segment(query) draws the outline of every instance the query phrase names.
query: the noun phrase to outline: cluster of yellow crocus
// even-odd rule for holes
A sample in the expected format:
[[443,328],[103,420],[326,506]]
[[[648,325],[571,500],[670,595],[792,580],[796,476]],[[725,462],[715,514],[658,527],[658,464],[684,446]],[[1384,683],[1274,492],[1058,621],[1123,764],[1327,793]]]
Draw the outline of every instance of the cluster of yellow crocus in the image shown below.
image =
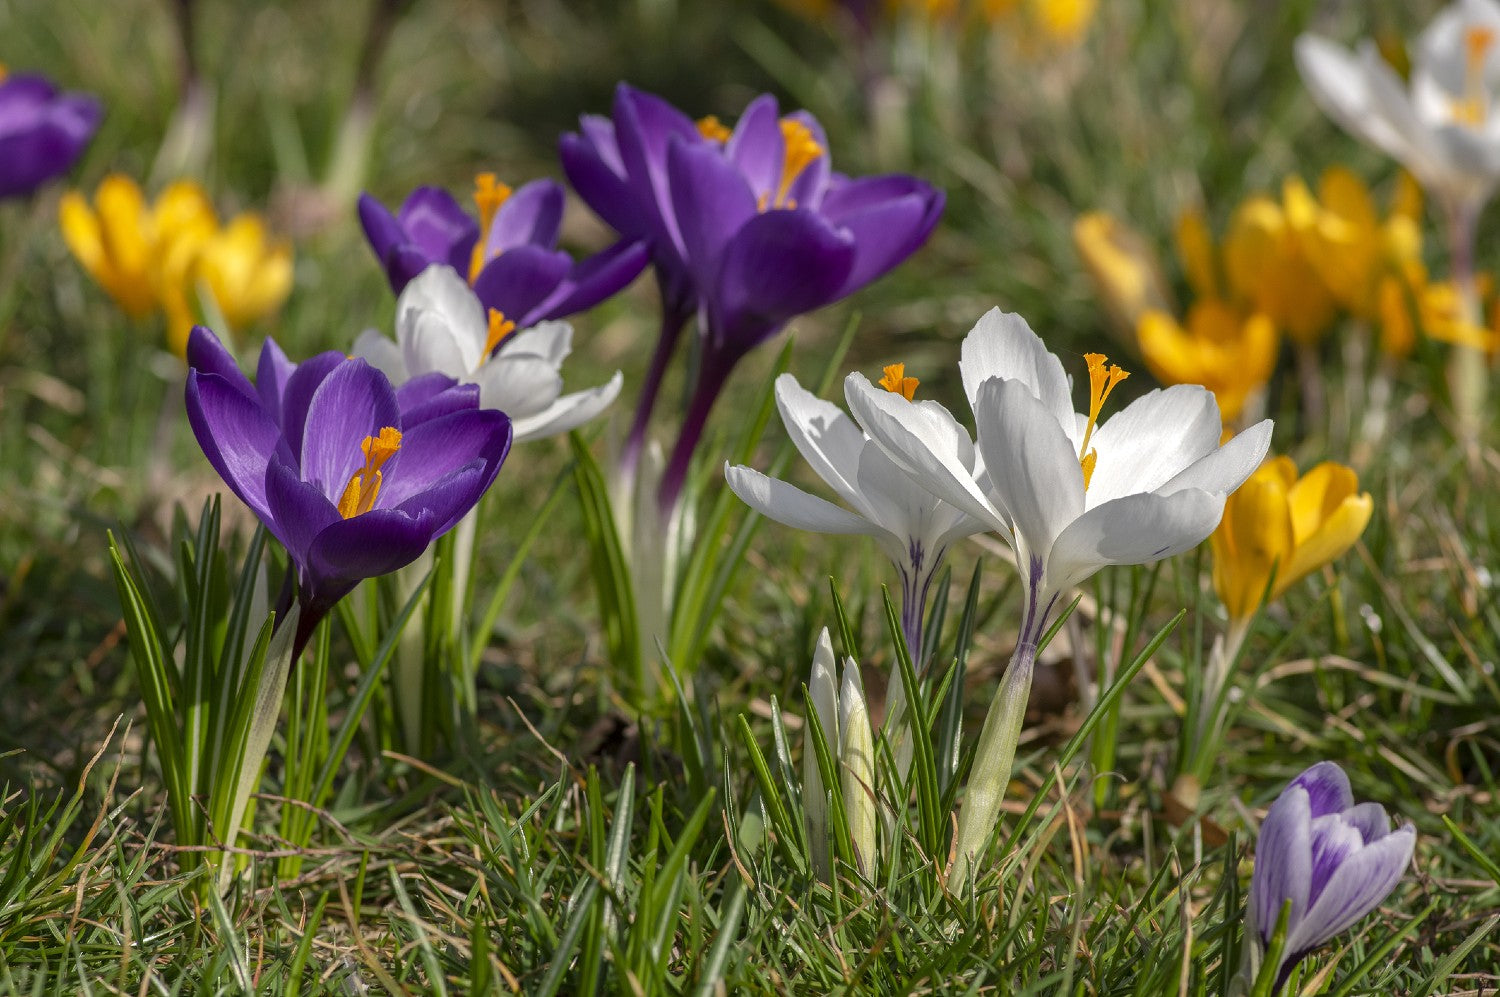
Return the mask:
[[1294,462],[1281,455],[1263,464],[1226,502],[1223,519],[1211,538],[1214,586],[1232,621],[1245,621],[1259,608],[1263,595],[1274,601],[1304,576],[1343,555],[1362,534],[1374,510],[1370,494],[1359,492],[1357,475],[1351,468],[1334,462],[1322,462],[1299,478]]
[[894,19],[904,16],[914,16],[930,22],[961,23],[984,23],[1009,30],[1029,44],[1040,42],[1055,46],[1072,45],[1081,40],[1094,18],[1098,0],[781,0],[785,6],[813,19],[833,19],[845,14],[858,23],[867,23],[878,16]]
[[293,277],[290,245],[271,237],[262,219],[253,213],[240,214],[221,226],[211,201],[199,184],[183,180],[167,186],[150,205],[136,181],[116,173],[105,178],[96,189],[91,206],[77,190],[63,195],[58,215],[64,239],[80,263],[128,316],[141,319],[160,310],[167,318],[169,345],[179,356],[184,353],[189,330],[201,314],[196,306],[206,298],[231,329],[241,329],[278,310],[290,291]]
[[1443,285],[1428,284],[1421,262],[1420,195],[1414,183],[1403,175],[1389,213],[1382,219],[1367,186],[1348,169],[1333,167],[1323,174],[1316,194],[1297,176],[1284,182],[1280,200],[1256,194],[1234,210],[1222,245],[1216,246],[1203,215],[1196,211],[1183,214],[1176,227],[1177,251],[1194,298],[1183,322],[1174,317],[1154,258],[1144,240],[1107,214],[1081,216],[1074,228],[1075,243],[1113,315],[1135,333],[1146,364],[1165,383],[1202,383],[1215,392],[1227,419],[1234,419],[1250,396],[1265,384],[1274,369],[1280,331],[1306,346],[1314,346],[1342,311],[1379,328],[1381,349],[1397,357],[1411,351],[1418,322],[1432,335],[1453,339],[1475,333],[1444,322]]

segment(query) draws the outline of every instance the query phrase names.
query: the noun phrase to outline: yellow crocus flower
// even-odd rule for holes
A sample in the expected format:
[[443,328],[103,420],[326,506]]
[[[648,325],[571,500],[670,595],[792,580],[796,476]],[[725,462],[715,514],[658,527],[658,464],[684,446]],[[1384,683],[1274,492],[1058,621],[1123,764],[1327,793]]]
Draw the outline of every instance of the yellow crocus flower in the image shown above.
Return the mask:
[[1370,494],[1358,492],[1358,479],[1353,469],[1335,462],[1322,462],[1299,478],[1293,461],[1283,455],[1265,463],[1227,500],[1223,519],[1211,538],[1214,586],[1232,621],[1245,621],[1257,610],[1275,571],[1269,599],[1279,599],[1295,582],[1346,553],[1366,528],[1374,508]]
[[1199,300],[1189,310],[1185,327],[1163,311],[1147,311],[1137,326],[1137,342],[1149,369],[1164,384],[1201,384],[1214,392],[1225,421],[1237,419],[1250,395],[1268,382],[1276,363],[1279,343],[1276,327],[1266,316],[1258,313],[1244,314],[1221,300]]
[[111,173],[96,188],[92,209],[80,193],[74,190],[64,194],[59,203],[59,222],[65,242],[90,276],[106,290],[124,312],[133,318],[142,318],[152,313],[157,305],[151,274],[154,253],[150,211],[139,187],[131,178]]
[[1402,279],[1412,263],[1420,263],[1422,247],[1420,223],[1421,195],[1411,178],[1403,173],[1389,215],[1381,220],[1367,185],[1349,169],[1334,166],[1322,174],[1316,201],[1300,180],[1289,180],[1286,197],[1288,217],[1299,239],[1306,258],[1340,306],[1352,314],[1368,320],[1379,320],[1390,303],[1387,299],[1392,292],[1383,289],[1391,277]]
[[77,191],[63,196],[58,215],[65,241],[85,269],[129,316],[140,319],[159,311],[166,315],[169,346],[180,356],[184,354],[189,330],[199,318],[197,296],[200,285],[208,289],[226,322],[239,329],[279,306],[291,289],[291,258],[288,246],[270,241],[263,222],[255,215],[241,215],[221,230],[215,209],[201,185],[184,179],[168,185],[150,206],[136,181],[117,173],[100,182],[92,208]]
[[1075,220],[1072,231],[1075,248],[1085,265],[1114,321],[1124,330],[1133,330],[1147,311],[1166,311],[1170,309],[1169,298],[1158,260],[1146,240],[1130,227],[1106,212],[1097,211],[1084,214]]
[[1300,343],[1313,344],[1330,327],[1335,315],[1335,299],[1308,260],[1290,216],[1311,199],[1296,177],[1288,179],[1284,197],[1295,204],[1292,212],[1265,195],[1252,197],[1236,208],[1224,245],[1224,263],[1229,283],[1235,294],[1253,305]]
[[235,329],[243,329],[263,317],[278,310],[290,292],[293,277],[292,254],[288,244],[271,238],[263,220],[257,214],[245,213],[234,218],[205,243],[198,258],[197,274],[229,326]]

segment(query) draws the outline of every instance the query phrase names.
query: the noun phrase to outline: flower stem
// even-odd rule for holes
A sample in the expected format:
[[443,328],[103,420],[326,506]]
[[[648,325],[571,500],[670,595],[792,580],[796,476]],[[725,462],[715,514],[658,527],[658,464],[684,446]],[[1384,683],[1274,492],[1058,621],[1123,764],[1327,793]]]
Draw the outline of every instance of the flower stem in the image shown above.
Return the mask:
[[682,426],[661,479],[657,495],[658,511],[663,522],[668,521],[676,507],[686,480],[693,456],[706,424],[709,413],[721,392],[735,361],[709,354],[704,357]]
[[662,321],[658,338],[633,418],[632,424],[620,456],[620,468],[623,479],[633,479],[644,443],[649,421],[669,363],[687,318],[685,313],[669,306],[664,295]]
[[[1478,460],[1478,439],[1483,419],[1488,386],[1489,367],[1479,350],[1470,345],[1455,344],[1450,354],[1448,377],[1457,424],[1459,440],[1471,460]],[[1472,203],[1455,199],[1448,204],[1447,217],[1451,272],[1458,293],[1461,311],[1461,322],[1470,327],[1482,326],[1482,311],[1474,267],[1474,246],[1477,209]]]
[[960,891],[969,883],[974,865],[993,834],[1001,803],[1009,782],[1033,677],[1037,647],[1024,633],[1022,641],[1017,646],[984,722],[963,803],[959,812],[954,865],[949,884]]

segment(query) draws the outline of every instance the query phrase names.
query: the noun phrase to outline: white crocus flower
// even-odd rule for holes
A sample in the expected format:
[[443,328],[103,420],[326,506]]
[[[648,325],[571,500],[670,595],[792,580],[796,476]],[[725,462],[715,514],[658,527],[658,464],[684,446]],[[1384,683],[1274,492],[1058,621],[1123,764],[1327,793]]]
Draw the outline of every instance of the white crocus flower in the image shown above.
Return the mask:
[[[872,536],[901,575],[903,629],[914,661],[920,668],[922,620],[928,589],[952,542],[989,529],[985,523],[969,516],[911,480],[841,409],[805,390],[791,374],[781,374],[775,386],[777,404],[788,435],[805,460],[850,508],[846,509],[745,466],[726,466],[726,478],[731,489],[753,509],[785,525],[815,532]],[[909,402],[917,379],[904,377],[904,365],[886,367],[885,390],[918,410],[945,412],[934,402]],[[972,469],[975,451],[964,430],[953,424],[955,460]]]
[[561,366],[571,350],[572,327],[566,322],[548,321],[518,332],[496,312],[487,318],[482,304],[467,283],[450,267],[434,264],[410,281],[397,300],[395,342],[372,329],[359,335],[353,350],[398,384],[434,371],[480,387],[480,407],[502,410],[512,419],[515,443],[556,435],[580,426],[602,412],[618,396],[623,380],[618,370],[607,383],[586,391],[562,395]]
[[977,428],[976,449],[984,474],[965,466],[947,423],[853,373],[846,381],[846,398],[865,432],[924,489],[986,523],[1013,547],[1025,590],[1024,616],[1016,650],[982,731],[957,838],[958,882],[966,881],[973,858],[991,835],[1011,766],[1032,677],[1036,648],[1060,595],[1109,564],[1146,564],[1197,547],[1220,522],[1225,500],[1261,462],[1268,448],[1271,424],[1263,421],[1221,447],[1221,420],[1213,394],[1200,387],[1181,385],[1149,392],[1101,425],[1098,418],[1108,393],[1127,375],[1097,355],[1089,355],[1090,411],[1076,414],[1065,370],[1020,316],[991,310],[963,341],[960,369]]
[[1304,34],[1296,41],[1295,58],[1302,77],[1317,104],[1345,129],[1401,161],[1431,193],[1457,210],[1476,212],[1500,180],[1500,28],[1500,5],[1493,0],[1458,0],[1442,11],[1416,41],[1411,53],[1410,83],[1404,82],[1368,39],[1356,53],[1316,35]]

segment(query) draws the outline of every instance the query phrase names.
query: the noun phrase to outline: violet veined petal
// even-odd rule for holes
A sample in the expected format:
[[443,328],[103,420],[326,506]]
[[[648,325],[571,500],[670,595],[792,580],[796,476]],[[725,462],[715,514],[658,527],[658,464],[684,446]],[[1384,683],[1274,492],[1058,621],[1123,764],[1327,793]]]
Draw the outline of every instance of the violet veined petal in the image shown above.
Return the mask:
[[265,468],[282,444],[280,429],[253,395],[248,395],[222,376],[190,370],[186,380],[185,401],[189,422],[206,457],[233,492],[264,520],[269,519],[264,482]]
[[537,179],[521,185],[500,206],[493,219],[484,248],[485,260],[520,246],[533,245],[548,249],[556,246],[562,218],[565,198],[561,185],[550,179]]
[[1348,777],[1338,765],[1330,761],[1323,761],[1315,764],[1298,775],[1289,785],[1300,787],[1309,795],[1309,816],[1316,818],[1328,814],[1342,813],[1353,805],[1353,795]]
[[1285,901],[1290,899],[1292,903],[1288,925],[1289,934],[1295,931],[1307,908],[1311,874],[1311,850],[1309,838],[1310,815],[1306,790],[1296,787],[1287,790],[1273,803],[1260,829],[1248,903],[1253,907],[1255,922],[1262,944],[1268,944]]
[[484,309],[498,311],[519,326],[565,277],[573,265],[568,253],[533,245],[515,248],[487,262],[475,280],[473,290]]
[[337,503],[352,476],[366,461],[361,447],[365,437],[378,434],[383,427],[400,428],[400,412],[394,391],[387,379],[362,359],[344,360],[319,384],[308,404],[301,454],[301,478],[319,487],[330,501]]
[[1400,880],[1410,862],[1415,842],[1415,830],[1408,825],[1358,850],[1333,872],[1317,901],[1308,909],[1295,930],[1288,935],[1287,951],[1293,955],[1309,951],[1348,929],[1376,907],[1387,896]]

